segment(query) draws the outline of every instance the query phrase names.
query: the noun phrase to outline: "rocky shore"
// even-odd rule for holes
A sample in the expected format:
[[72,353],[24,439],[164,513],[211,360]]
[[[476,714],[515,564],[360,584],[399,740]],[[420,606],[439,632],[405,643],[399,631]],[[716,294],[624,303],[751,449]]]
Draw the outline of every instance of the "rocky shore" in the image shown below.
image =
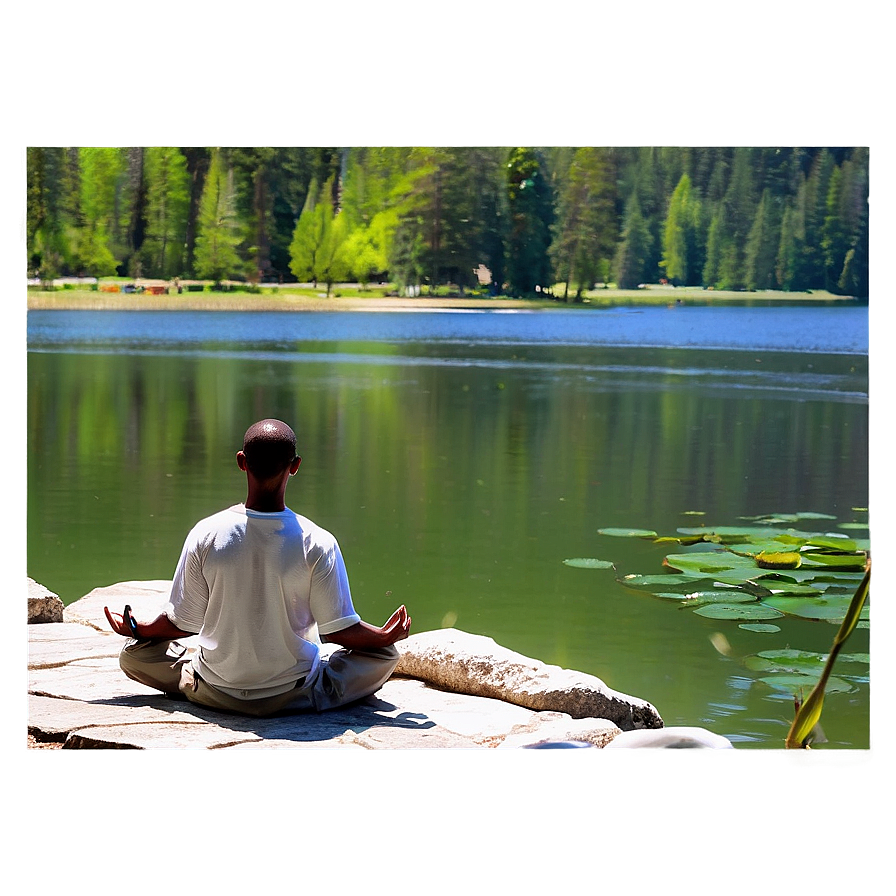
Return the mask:
[[731,748],[730,741],[701,728],[665,728],[659,712],[646,700],[617,692],[594,676],[549,665],[506,649],[490,638],[449,629],[419,633],[398,644],[402,657],[395,674],[374,696],[347,707],[325,713],[259,719],[226,714],[165,696],[126,678],[117,665],[122,639],[108,629],[102,607],[130,604],[138,618],[154,615],[167,597],[170,581],[127,582],[96,589],[67,607],[49,590],[28,579],[28,747],[127,749],[186,748],[202,749],[329,748],[386,750],[427,748],[502,749],[557,747],[690,747]]

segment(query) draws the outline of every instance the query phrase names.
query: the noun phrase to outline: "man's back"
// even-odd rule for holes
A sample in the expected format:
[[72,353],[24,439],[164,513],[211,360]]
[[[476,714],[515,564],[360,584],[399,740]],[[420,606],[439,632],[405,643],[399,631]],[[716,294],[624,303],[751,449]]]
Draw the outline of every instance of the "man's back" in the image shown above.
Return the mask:
[[211,684],[236,695],[268,696],[288,689],[314,669],[318,658],[318,630],[324,635],[361,620],[353,608],[348,581],[338,544],[331,534],[287,508],[280,512],[262,513],[237,504],[198,523],[187,538],[175,575],[168,614],[179,627],[200,632],[197,672]]

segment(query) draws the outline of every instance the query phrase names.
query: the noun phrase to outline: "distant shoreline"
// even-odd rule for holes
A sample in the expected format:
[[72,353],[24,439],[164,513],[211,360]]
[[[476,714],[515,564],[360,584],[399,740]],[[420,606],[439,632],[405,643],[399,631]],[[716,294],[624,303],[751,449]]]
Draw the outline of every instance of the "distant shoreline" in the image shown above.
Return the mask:
[[28,290],[27,310],[242,311],[376,311],[455,310],[508,310],[593,309],[622,305],[639,306],[689,304],[802,303],[855,303],[855,299],[823,292],[804,293],[775,291],[740,292],[683,287],[636,290],[601,289],[588,292],[584,303],[568,303],[561,300],[527,299],[496,297],[405,297],[377,295],[327,296],[290,290],[286,287],[258,293],[238,292],[187,292],[179,294],[113,293],[84,289]]

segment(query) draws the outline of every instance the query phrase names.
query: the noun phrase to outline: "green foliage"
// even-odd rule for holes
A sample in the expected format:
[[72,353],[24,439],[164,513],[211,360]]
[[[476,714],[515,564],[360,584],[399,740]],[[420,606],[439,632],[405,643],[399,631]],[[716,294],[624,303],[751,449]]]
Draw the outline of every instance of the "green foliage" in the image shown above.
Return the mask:
[[620,242],[616,251],[614,268],[616,284],[619,288],[626,289],[636,288],[641,283],[652,279],[649,263],[652,239],[647,223],[642,214],[636,194],[633,194],[626,207],[625,221]]
[[543,163],[536,151],[530,148],[516,148],[510,151],[506,165],[506,183],[509,226],[506,242],[506,268],[508,285],[513,294],[534,295],[536,286],[545,285],[550,281],[550,270],[547,252],[550,240],[551,206],[551,189],[543,170]]
[[576,287],[576,299],[581,300],[583,290],[592,287],[600,274],[600,263],[613,257],[616,239],[613,172],[610,165],[609,151],[603,148],[585,147],[576,150],[560,191],[556,221],[552,229],[553,237],[549,251],[555,273],[564,283],[564,298],[570,301],[569,288],[573,283]]
[[212,154],[211,163],[200,205],[199,230],[196,242],[195,267],[199,277],[213,280],[219,283],[224,279],[238,277],[242,272],[242,263],[237,250],[240,240],[235,209],[231,169],[227,165],[222,152],[216,149]]
[[148,193],[147,212],[147,228],[141,254],[142,266],[149,276],[167,278],[181,275],[184,271],[184,260],[183,255],[186,236],[186,225],[190,196],[190,181],[185,157],[178,149],[169,147],[154,147],[146,150],[145,171],[147,179],[155,188]]
[[[533,295],[536,286],[560,282],[561,298],[582,299],[584,291],[611,278],[625,288],[664,277],[676,285],[740,289],[824,290],[863,297],[868,295],[868,223],[869,153],[867,148],[517,147],[234,147],[228,148],[32,147],[27,150],[27,242],[29,271],[46,278],[57,275],[115,273],[167,278],[197,275],[283,281],[295,276],[291,248],[303,208],[321,184],[330,184],[329,201],[351,251],[329,267],[362,280],[373,275],[403,286],[476,288],[479,265],[488,268],[497,289],[506,283],[512,295]],[[213,194],[221,204],[217,218],[208,210]],[[302,279],[315,279],[305,258]]]

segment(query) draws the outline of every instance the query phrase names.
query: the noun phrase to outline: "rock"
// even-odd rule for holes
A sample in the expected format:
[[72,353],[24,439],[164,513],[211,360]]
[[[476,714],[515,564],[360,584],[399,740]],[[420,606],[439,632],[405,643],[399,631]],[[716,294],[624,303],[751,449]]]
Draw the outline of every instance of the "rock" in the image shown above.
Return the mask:
[[663,727],[663,721],[656,709],[646,701],[614,691],[597,677],[545,664],[499,646],[493,639],[452,629],[443,629],[414,635],[397,644],[401,657],[395,674],[416,678],[447,690],[502,700],[537,711],[564,712],[574,719],[593,718],[610,720],[623,731]]
[[114,658],[116,662],[124,640],[110,630],[103,633],[70,623],[47,623],[29,633],[28,665],[30,670],[54,669],[70,663],[86,659]]
[[64,605],[58,596],[42,585],[28,577],[28,624],[45,623],[59,623],[63,622]]
[[699,727],[682,727],[665,728],[661,730],[647,730],[623,732],[609,744],[606,748],[669,748],[673,749],[692,748],[733,749],[733,744],[726,738]]
[[527,723],[515,726],[500,744],[499,748],[510,748],[552,746],[563,744],[589,745],[603,748],[622,733],[618,726],[606,719],[573,719],[567,713],[551,712],[539,712]]
[[[327,712],[260,719],[222,713],[159,693],[125,677],[117,662],[123,639],[110,630],[103,609],[106,605],[119,612],[127,602],[138,619],[153,619],[167,599],[170,580],[124,582],[96,589],[64,609],[62,622],[29,627],[29,733],[40,740],[61,742],[66,748],[339,749],[366,750],[434,748],[538,748],[562,746],[610,747],[629,734],[651,734],[664,723],[647,701],[614,692],[594,676],[550,666],[500,647],[492,639],[449,629],[418,634],[397,645],[402,655],[397,672],[376,694],[358,703]],[[323,645],[324,653],[336,646]]]

